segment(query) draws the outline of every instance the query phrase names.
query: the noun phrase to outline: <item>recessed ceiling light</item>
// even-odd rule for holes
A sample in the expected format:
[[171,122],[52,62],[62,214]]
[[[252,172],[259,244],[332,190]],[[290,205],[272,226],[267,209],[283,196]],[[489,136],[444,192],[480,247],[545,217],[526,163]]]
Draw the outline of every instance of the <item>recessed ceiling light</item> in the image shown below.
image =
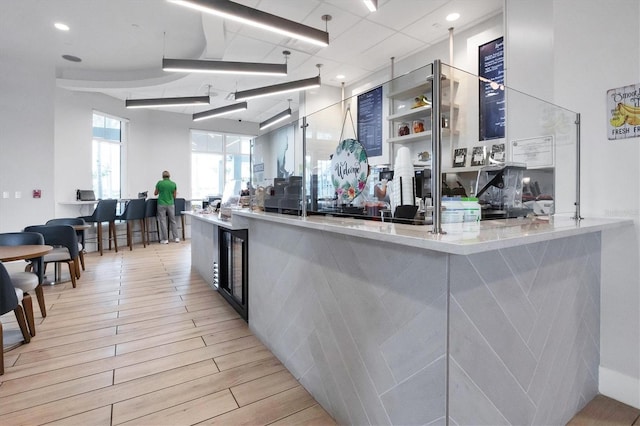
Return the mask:
[[63,55],[62,54],[62,58],[69,61],[74,62],[81,62],[81,58],[80,58],[76,56],[70,55],[65,55],[67,54]]
[[460,14],[458,13],[452,13],[448,15],[447,14],[446,20],[450,22],[453,21],[455,21],[460,18]]
[[340,75],[336,75],[336,79],[341,80],[345,79],[345,75],[339,74]]
[[69,31],[70,29],[70,27],[63,23],[57,22],[55,23],[54,24],[55,28],[56,28],[62,31]]

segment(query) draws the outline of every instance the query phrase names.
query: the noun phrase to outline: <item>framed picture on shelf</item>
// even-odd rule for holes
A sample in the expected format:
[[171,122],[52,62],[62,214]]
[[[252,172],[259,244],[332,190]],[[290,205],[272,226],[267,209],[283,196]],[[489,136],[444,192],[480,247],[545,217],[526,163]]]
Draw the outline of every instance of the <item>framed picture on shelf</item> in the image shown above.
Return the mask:
[[481,166],[485,165],[486,161],[486,147],[484,146],[475,146],[472,150],[471,161],[470,165],[473,166]]
[[506,159],[505,146],[504,142],[499,144],[493,144],[491,148],[490,159],[492,164],[493,163],[503,163]]
[[453,167],[465,167],[466,164],[467,148],[459,148],[454,151],[454,156]]

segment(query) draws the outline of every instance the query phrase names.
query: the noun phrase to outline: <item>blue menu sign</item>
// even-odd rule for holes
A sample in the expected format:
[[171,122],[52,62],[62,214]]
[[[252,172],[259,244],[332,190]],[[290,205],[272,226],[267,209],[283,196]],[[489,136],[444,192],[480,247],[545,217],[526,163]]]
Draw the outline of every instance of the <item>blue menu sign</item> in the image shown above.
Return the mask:
[[506,113],[504,79],[504,51],[503,38],[501,37],[479,47],[479,73],[480,78],[479,87],[479,141],[501,138],[505,137],[505,117]]
[[358,134],[357,138],[364,148],[368,157],[370,157],[382,155],[382,86],[381,86],[358,96],[358,112],[357,116],[358,126]]

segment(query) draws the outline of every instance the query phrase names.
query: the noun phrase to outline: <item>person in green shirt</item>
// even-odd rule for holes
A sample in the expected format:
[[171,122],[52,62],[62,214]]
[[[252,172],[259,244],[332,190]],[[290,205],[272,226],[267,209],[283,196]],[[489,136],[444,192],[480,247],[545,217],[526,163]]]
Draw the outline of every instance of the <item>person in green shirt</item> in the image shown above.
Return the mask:
[[157,218],[159,222],[160,244],[168,244],[168,239],[167,218],[168,216],[170,230],[174,241],[178,244],[180,241],[178,235],[175,217],[175,210],[174,203],[177,193],[177,187],[176,183],[170,180],[170,173],[167,171],[162,171],[162,180],[158,181],[155,187],[154,195],[158,196],[157,207]]

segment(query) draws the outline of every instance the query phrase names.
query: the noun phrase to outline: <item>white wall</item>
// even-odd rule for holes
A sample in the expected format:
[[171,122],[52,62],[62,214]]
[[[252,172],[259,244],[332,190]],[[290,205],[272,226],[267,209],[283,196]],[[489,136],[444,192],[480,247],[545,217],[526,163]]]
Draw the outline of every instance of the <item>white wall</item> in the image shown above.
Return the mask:
[[611,397],[640,408],[640,310],[638,233],[640,218],[638,197],[640,140],[636,138],[614,141],[607,140],[607,123],[606,92],[610,89],[640,82],[640,25],[640,3],[636,0],[554,0],[554,100],[559,104],[581,113],[582,153],[582,216],[623,217],[634,219],[635,227],[621,232],[603,234],[603,250],[601,308],[601,357],[600,390]]
[[[191,166],[190,129],[210,130],[248,135],[256,135],[258,131],[256,123],[235,121],[226,119],[216,119],[194,123],[189,115],[163,111],[138,109],[131,110],[125,109],[123,101],[101,94],[68,91],[64,89],[57,89],[55,108],[55,173],[58,177],[55,188],[57,201],[70,201],[75,199],[75,189],[91,189],[91,150],[92,114],[94,110],[129,120],[127,139],[124,152],[127,168],[123,171],[122,198],[136,197],[138,192],[148,191],[151,196],[157,181],[161,179],[162,170],[170,170],[172,179],[178,184],[178,195],[184,198],[191,198]],[[56,216],[79,215],[78,208],[55,204]]]
[[[54,70],[38,62],[38,58],[17,58],[1,54],[0,67],[0,232],[15,231],[22,230],[25,226],[42,223],[41,217],[53,217],[54,193],[54,120],[53,105],[55,82],[53,78]],[[37,199],[31,198],[33,189],[41,189],[43,198]]]
[[506,0],[506,15],[508,42],[508,85],[581,113],[582,217],[622,217],[634,219],[634,228],[604,233],[602,237],[603,249],[601,300],[601,327],[600,392],[623,402],[640,408],[640,312],[638,229],[640,221],[638,198],[640,139],[607,140],[606,90],[640,82],[640,32],[638,24],[640,17],[640,3],[636,0],[539,0],[534,3],[517,0]]

